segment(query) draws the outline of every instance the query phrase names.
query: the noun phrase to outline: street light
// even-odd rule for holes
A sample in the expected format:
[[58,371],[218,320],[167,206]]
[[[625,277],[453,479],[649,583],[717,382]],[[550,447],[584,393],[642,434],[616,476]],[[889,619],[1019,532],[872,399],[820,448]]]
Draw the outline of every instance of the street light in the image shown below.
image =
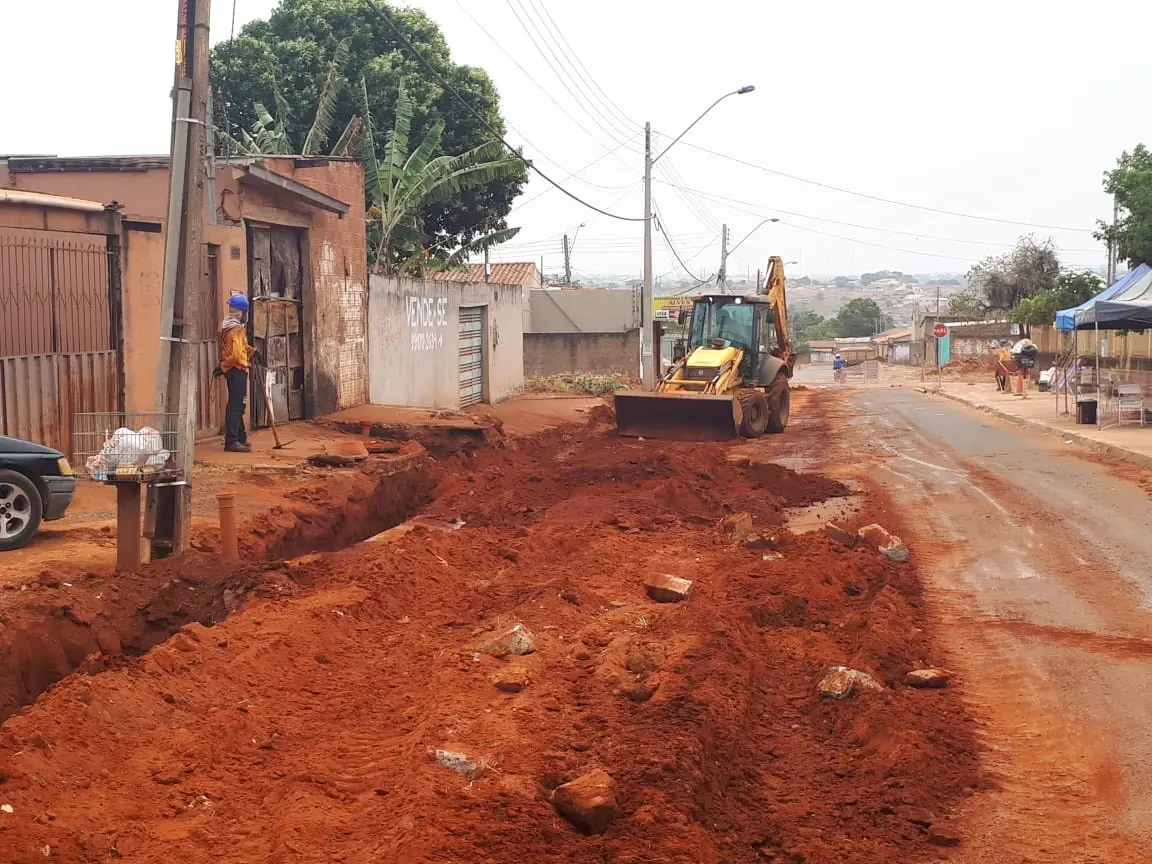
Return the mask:
[[653,165],[661,158],[695,126],[721,102],[734,95],[743,95],[754,91],[754,85],[745,85],[716,99],[653,159],[651,148],[651,123],[645,123],[644,195],[644,257],[641,305],[641,378],[644,389],[651,389],[658,375],[658,355],[653,351],[652,317],[653,291],[652,208],[651,186]]
[[764,219],[759,223],[740,240],[735,246],[730,249],[727,246],[727,225],[723,226],[724,233],[722,237],[722,257],[720,269],[717,276],[717,280],[721,293],[726,293],[726,276],[727,272],[726,267],[727,258],[732,254],[761,227],[765,224],[779,222],[779,218],[770,217]]

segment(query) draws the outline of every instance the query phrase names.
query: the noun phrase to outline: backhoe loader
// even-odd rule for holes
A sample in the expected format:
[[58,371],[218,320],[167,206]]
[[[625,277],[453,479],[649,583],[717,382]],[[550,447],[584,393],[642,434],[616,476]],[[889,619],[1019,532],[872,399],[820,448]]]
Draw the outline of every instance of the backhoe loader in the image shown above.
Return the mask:
[[788,331],[783,260],[775,255],[769,261],[764,292],[754,295],[706,294],[694,298],[690,314],[682,315],[681,322],[688,324],[687,352],[656,382],[653,392],[625,391],[614,396],[619,434],[678,440],[723,440],[736,437],[757,438],[767,433],[782,433],[788,423],[790,406],[789,380],[793,373],[794,353]]

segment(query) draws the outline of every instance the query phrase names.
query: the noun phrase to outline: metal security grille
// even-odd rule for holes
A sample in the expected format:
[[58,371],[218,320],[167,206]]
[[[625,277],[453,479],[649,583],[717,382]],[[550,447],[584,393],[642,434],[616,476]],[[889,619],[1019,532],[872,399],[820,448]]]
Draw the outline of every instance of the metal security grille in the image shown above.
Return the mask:
[[467,407],[483,401],[483,366],[484,332],[483,317],[484,307],[461,307],[459,314],[459,357],[458,361],[459,379],[460,407]]

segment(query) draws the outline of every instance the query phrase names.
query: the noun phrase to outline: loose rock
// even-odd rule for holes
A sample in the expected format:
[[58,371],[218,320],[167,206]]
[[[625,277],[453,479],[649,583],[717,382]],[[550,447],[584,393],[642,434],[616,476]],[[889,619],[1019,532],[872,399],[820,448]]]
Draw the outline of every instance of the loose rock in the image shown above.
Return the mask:
[[620,816],[615,797],[615,782],[604,770],[597,768],[568,783],[556,787],[551,794],[551,802],[560,814],[583,833],[588,835],[604,833],[612,822]]
[[726,516],[720,523],[721,530],[730,540],[740,541],[752,535],[754,530],[752,517],[749,513],[743,512]]
[[517,624],[484,647],[483,652],[497,658],[512,655],[517,655],[521,656],[531,654],[535,649],[533,637],[527,629],[521,624]]
[[827,698],[843,699],[864,691],[878,691],[884,688],[868,673],[841,666],[831,667],[818,684],[817,689],[820,695]]
[[943,847],[954,847],[960,845],[961,841],[961,837],[957,831],[948,825],[933,824],[928,833],[927,840],[933,845]]
[[905,677],[905,684],[912,687],[937,689],[945,687],[950,683],[951,673],[946,670],[938,668],[911,670]]
[[644,584],[647,595],[654,601],[664,603],[671,603],[680,602],[689,598],[693,582],[689,580],[666,574],[660,574],[648,578]]
[[879,549],[880,554],[892,561],[899,563],[906,563],[910,558],[910,552],[907,546],[902,543],[899,539],[894,537],[891,545]]
[[859,539],[858,535],[841,528],[833,523],[827,523],[824,529],[826,536],[835,541],[851,548],[855,547]]
[[878,549],[885,546],[889,545],[892,539],[892,535],[884,528],[878,524],[870,524],[859,529],[857,533],[859,538],[873,547]]
[[752,534],[747,537],[744,541],[744,547],[752,549],[763,549],[774,550],[778,548],[778,543],[776,538]]
[[517,666],[509,666],[498,671],[490,677],[490,681],[496,689],[509,693],[519,693],[526,687],[530,680],[527,671]]
[[895,808],[895,815],[902,819],[925,828],[930,827],[936,820],[934,814],[924,808],[907,805],[901,805]]
[[481,766],[465,754],[457,751],[436,749],[431,751],[433,758],[443,767],[471,779],[481,774]]

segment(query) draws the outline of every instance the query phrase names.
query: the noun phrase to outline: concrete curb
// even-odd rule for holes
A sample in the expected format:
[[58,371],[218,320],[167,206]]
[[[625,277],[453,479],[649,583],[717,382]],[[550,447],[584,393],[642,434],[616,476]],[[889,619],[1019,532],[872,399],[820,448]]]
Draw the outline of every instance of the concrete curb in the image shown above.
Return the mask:
[[1071,442],[1090,450],[1123,459],[1145,467],[1152,467],[1152,455],[1145,454],[1125,448],[1101,442],[1077,432],[1070,431],[1041,422],[1021,417],[991,406],[975,403],[955,394],[940,390],[936,391],[925,389],[921,391],[929,395],[937,395],[1008,421],[1016,425],[1042,432],[1051,436],[1061,438],[1063,443]]

